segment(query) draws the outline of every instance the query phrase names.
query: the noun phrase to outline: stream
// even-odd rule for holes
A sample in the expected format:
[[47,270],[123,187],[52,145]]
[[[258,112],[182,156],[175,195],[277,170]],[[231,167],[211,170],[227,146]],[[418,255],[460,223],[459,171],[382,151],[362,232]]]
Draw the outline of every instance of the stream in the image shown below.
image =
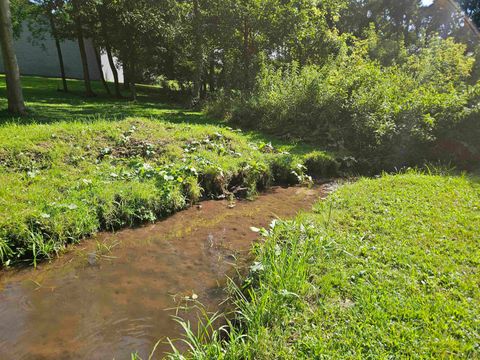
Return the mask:
[[[177,339],[182,336],[182,328],[172,319],[176,307],[185,303],[185,297],[198,299],[209,311],[217,311],[226,298],[224,287],[228,276],[235,276],[237,267],[245,268],[248,263],[251,247],[258,237],[249,227],[265,227],[275,218],[288,218],[303,210],[309,210],[315,201],[326,196],[330,185],[324,185],[311,188],[297,187],[285,188],[275,187],[260,195],[254,201],[238,200],[233,204],[226,201],[206,201],[152,225],[113,233],[102,233],[71,248],[58,259],[40,264],[37,268],[17,269],[0,272],[0,359],[38,360],[49,359],[130,359],[130,354],[135,351],[146,360],[157,340],[162,340],[157,349],[155,360],[171,347],[164,341],[167,337]],[[179,314],[194,322],[195,315],[189,312]]]

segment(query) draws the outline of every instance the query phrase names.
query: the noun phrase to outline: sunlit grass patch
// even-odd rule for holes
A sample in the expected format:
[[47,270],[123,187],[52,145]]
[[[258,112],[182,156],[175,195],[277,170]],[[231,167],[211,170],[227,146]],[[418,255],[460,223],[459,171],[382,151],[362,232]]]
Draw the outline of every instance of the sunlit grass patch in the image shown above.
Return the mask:
[[[466,177],[425,175],[413,172],[400,175],[385,175],[378,179],[364,179],[341,188],[327,200],[316,205],[313,212],[304,214],[291,221],[278,222],[265,233],[266,242],[255,249],[256,259],[242,287],[233,291],[236,330],[231,337],[224,335],[205,342],[193,342],[194,348],[188,357],[199,359],[270,359],[363,358],[476,358],[480,352],[480,276],[480,184],[478,179]],[[177,352],[171,358],[182,358]]]

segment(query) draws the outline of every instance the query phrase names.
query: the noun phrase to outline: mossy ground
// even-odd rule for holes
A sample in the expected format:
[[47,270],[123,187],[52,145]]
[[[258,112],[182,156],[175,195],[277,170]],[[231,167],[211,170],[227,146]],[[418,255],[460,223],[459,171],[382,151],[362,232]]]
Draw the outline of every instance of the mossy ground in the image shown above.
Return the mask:
[[23,82],[30,116],[20,119],[10,118],[4,113],[0,119],[0,264],[9,264],[25,260],[30,263],[59,252],[68,244],[101,230],[110,230],[157,220],[202,198],[230,194],[247,196],[273,183],[295,183],[306,179],[306,170],[303,166],[305,155],[315,154],[315,166],[325,166],[325,176],[335,165],[335,161],[329,154],[313,152],[310,148],[293,144],[274,142],[257,133],[245,133],[214,122],[198,112],[192,112],[161,102],[161,90],[150,87],[139,87],[139,101],[134,103],[100,96],[93,99],[81,98],[81,82],[70,81],[71,95],[56,91],[57,79],[24,77]]

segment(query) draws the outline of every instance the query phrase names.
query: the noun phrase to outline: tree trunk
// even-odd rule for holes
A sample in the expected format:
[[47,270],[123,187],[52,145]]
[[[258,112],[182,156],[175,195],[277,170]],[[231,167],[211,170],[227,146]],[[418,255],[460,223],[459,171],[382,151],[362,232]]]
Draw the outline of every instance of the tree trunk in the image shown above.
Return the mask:
[[79,13],[78,0],[72,0],[75,22],[76,34],[78,42],[82,64],[83,70],[85,89],[86,93],[85,93],[87,97],[92,97],[96,96],[92,89],[89,71],[88,61],[85,48],[81,18],[81,14]]
[[105,76],[104,76],[100,53],[98,49],[94,44],[95,57],[100,74],[101,81],[108,95],[111,95],[111,92],[109,88],[108,84],[105,79]]
[[217,79],[217,84],[218,88],[226,89],[227,85],[226,72],[227,62],[225,54],[223,53],[221,56],[221,60],[219,65],[220,67],[219,73]]
[[231,94],[232,87],[231,76],[230,69],[231,71],[231,66],[227,56],[226,57],[225,54],[222,57],[222,62],[221,69],[219,77],[219,86],[223,87],[226,96],[229,97]]
[[243,40],[243,45],[244,79],[244,90],[248,90],[250,87],[250,57],[249,34],[250,32],[248,22],[246,18],[244,19]]
[[110,40],[108,34],[107,26],[105,22],[105,13],[102,9],[100,12],[100,18],[102,35],[105,45],[105,49],[111,70],[114,78],[115,94],[116,98],[122,98],[120,89],[118,72],[114,61],[112,53],[110,44]]
[[205,99],[207,94],[207,83],[206,81],[202,81],[201,90],[201,99]]
[[14,49],[13,38],[13,34],[10,9],[8,0],[0,0],[0,39],[5,70],[7,91],[8,103],[8,111],[16,115],[26,115],[26,108],[24,102],[20,78],[20,74]]
[[193,0],[193,17],[195,49],[194,48],[195,66],[193,94],[193,102],[195,102],[200,98],[202,75],[203,65],[202,42],[201,44],[202,39],[200,17],[200,12],[198,0]]
[[135,63],[136,62],[132,61],[130,67],[130,71],[129,82],[132,100],[132,101],[136,101],[137,100],[136,83],[135,85],[136,80]]
[[134,81],[133,81],[131,82],[130,83],[130,87],[131,97],[132,101],[136,101],[137,99],[136,85]]
[[215,67],[215,56],[213,50],[210,56],[209,67],[209,90],[211,93],[215,92]]
[[106,52],[110,67],[114,78],[115,96],[118,98],[122,98],[121,89],[120,91],[119,77],[118,73],[113,57],[110,46],[106,44]]
[[124,77],[124,81],[123,86],[124,84],[124,90],[129,91],[130,89],[130,68],[129,64],[125,61],[123,63]]
[[68,87],[66,77],[65,69],[64,65],[63,56],[60,43],[55,25],[53,16],[49,10],[49,17],[51,28],[52,35],[54,39],[57,51],[57,53],[59,61],[61,74],[62,79],[63,89],[64,92],[68,92]]

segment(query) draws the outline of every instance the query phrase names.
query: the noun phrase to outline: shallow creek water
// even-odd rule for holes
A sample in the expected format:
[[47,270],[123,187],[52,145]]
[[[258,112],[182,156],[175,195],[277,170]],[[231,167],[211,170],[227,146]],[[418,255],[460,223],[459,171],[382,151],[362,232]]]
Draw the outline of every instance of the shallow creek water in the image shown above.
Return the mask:
[[[318,186],[310,189],[300,187],[284,188],[276,187],[261,195],[254,201],[236,201],[234,208],[226,201],[207,201],[150,226],[113,233],[103,233],[74,247],[59,259],[41,265],[35,270],[29,269],[0,272],[0,359],[129,359],[131,353],[137,351],[145,360],[158,339],[179,338],[183,333],[172,317],[181,299],[193,295],[211,311],[216,311],[225,298],[224,288],[227,276],[235,274],[235,267],[247,264],[249,251],[258,235],[249,228],[266,226],[276,217],[284,218],[294,216],[299,210],[308,210],[317,199],[326,196],[328,186]],[[158,358],[170,348],[167,344],[161,342],[156,353]],[[192,312],[179,314],[195,320]]]

